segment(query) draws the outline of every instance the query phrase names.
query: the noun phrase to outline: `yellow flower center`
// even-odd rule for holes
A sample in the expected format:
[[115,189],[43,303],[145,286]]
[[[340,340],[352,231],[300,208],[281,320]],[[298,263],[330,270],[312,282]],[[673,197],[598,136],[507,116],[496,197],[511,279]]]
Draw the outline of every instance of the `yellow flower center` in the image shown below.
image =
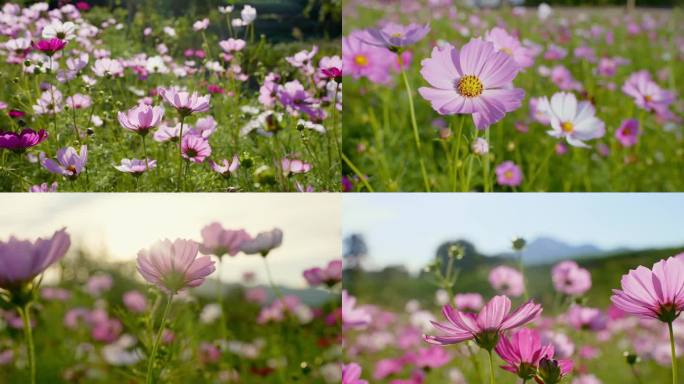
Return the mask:
[[512,50],[509,48],[503,48],[500,50],[510,56],[513,54]]
[[402,33],[400,32],[398,32],[393,34],[392,33],[391,37],[399,38],[402,37]]
[[652,97],[649,95],[645,95],[644,98],[646,102],[650,102],[652,101]]
[[457,86],[457,90],[459,94],[465,97],[476,97],[482,94],[484,88],[482,83],[479,78],[473,75],[466,75],[461,78],[458,82]]
[[368,59],[366,56],[362,55],[356,55],[354,59],[355,63],[360,66],[367,66],[368,64]]
[[504,177],[507,179],[512,179],[513,177],[513,172],[511,171],[507,171],[504,173]]
[[564,122],[560,124],[562,129],[565,133],[569,133],[573,132],[574,128],[572,122]]

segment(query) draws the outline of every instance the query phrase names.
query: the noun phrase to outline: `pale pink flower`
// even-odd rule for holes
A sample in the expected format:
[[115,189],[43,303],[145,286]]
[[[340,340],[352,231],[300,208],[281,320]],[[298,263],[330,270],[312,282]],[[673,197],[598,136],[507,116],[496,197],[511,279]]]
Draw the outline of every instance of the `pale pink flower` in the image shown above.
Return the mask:
[[0,241],[0,287],[10,290],[17,289],[23,285],[31,281],[37,276],[42,273],[51,265],[58,261],[65,255],[71,244],[70,237],[64,228],[56,231],[50,239],[39,238],[33,242],[26,240],[20,240],[13,236],[7,241]]

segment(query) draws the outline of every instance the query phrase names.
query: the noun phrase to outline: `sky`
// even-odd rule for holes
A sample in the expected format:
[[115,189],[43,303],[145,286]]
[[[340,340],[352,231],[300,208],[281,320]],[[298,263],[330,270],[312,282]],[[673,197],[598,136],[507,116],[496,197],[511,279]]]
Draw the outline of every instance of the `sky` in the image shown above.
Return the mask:
[[[275,283],[300,288],[306,285],[301,273],[304,269],[323,265],[340,256],[340,196],[332,194],[268,194],[264,193],[184,194],[60,194],[3,194],[0,216],[0,240],[5,240],[13,234],[20,238],[34,239],[43,236],[51,236],[53,232],[65,226],[72,237],[72,250],[78,246],[97,252],[107,250],[108,260],[135,260],[138,250],[150,247],[156,240],[183,238],[201,241],[200,231],[207,224],[217,220],[226,228],[243,228],[252,234],[279,226],[284,232],[283,245],[268,256]],[[224,258],[221,277],[226,282],[237,282],[245,271],[254,271],[262,284],[267,282],[261,257],[240,255],[233,258]]]
[[445,241],[463,238],[472,241],[479,250],[487,254],[509,251],[512,237],[521,236],[529,241],[537,237],[548,236],[576,245],[593,244],[605,250],[621,247],[637,248],[680,246],[684,244],[684,194],[663,193],[653,194],[634,193],[624,194],[555,193],[505,194],[413,194],[345,194],[343,200],[342,236],[354,233],[363,233],[369,249],[368,268],[381,268],[385,266],[402,264],[415,273],[433,257],[438,246]]

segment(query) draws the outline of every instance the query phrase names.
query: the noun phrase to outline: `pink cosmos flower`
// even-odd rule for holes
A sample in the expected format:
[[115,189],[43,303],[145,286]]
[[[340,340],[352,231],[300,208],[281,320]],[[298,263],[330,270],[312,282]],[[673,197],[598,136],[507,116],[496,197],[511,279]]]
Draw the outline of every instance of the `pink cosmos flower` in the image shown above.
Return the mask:
[[506,295],[516,297],[521,296],[524,292],[524,286],[523,275],[516,269],[505,265],[501,265],[492,269],[489,274],[489,282],[495,290]]
[[67,41],[56,38],[52,38],[50,39],[43,39],[32,43],[32,47],[37,50],[42,52],[49,56],[53,56],[57,52],[62,50],[66,45]]
[[496,50],[503,52],[512,57],[515,62],[522,68],[526,68],[532,66],[534,63],[534,57],[532,49],[526,47],[521,44],[518,38],[510,34],[504,29],[499,27],[495,27],[485,35],[485,40],[493,43]]
[[521,89],[512,87],[512,82],[518,72],[519,66],[505,53],[496,51],[493,44],[479,39],[473,39],[461,48],[460,52],[451,45],[433,48],[431,57],[422,61],[421,75],[433,87],[422,87],[418,90],[422,97],[429,101],[437,112],[444,115],[457,114],[472,114],[475,125],[478,129],[484,129],[502,119],[505,114],[520,107],[525,92]]
[[49,137],[45,130],[41,130],[37,132],[29,128],[24,128],[20,133],[10,132],[12,131],[4,132],[0,132],[0,149],[6,149],[17,152],[22,152],[41,143]]
[[389,70],[391,58],[394,54],[384,49],[364,43],[360,38],[363,33],[362,31],[355,31],[348,36],[342,38],[343,73],[350,75],[355,79],[365,77],[373,83],[382,84],[388,83],[391,79]]
[[42,167],[53,173],[65,176],[70,178],[74,178],[80,174],[85,168],[87,160],[87,145],[82,145],[79,153],[72,147],[68,147],[59,149],[56,156],[57,161],[43,157],[40,159]]
[[496,167],[495,172],[497,176],[497,182],[499,185],[506,186],[516,187],[521,184],[523,179],[523,175],[521,170],[514,162],[510,161],[505,161]]
[[600,309],[596,308],[586,307],[578,305],[572,305],[566,313],[566,317],[568,324],[578,330],[583,330],[600,331],[605,329],[607,324],[607,318]]
[[342,290],[342,317],[343,329],[356,328],[362,328],[368,325],[372,319],[370,313],[363,309],[356,307],[356,298],[348,294],[346,290]]
[[196,287],[202,284],[207,276],[214,272],[215,268],[214,263],[209,256],[198,257],[199,245],[194,241],[178,239],[171,243],[169,239],[155,243],[150,249],[139,251],[137,259],[137,268],[141,275],[149,282],[154,284],[167,294],[175,294],[188,287]]
[[164,115],[164,110],[162,107],[158,106],[153,107],[145,104],[140,104],[124,112],[118,112],[117,116],[120,124],[124,128],[137,133],[143,136],[147,135],[151,129],[157,126],[161,121]]
[[181,147],[182,153],[183,158],[195,163],[202,163],[207,157],[211,155],[212,149],[207,140],[199,136],[191,135],[184,135],[182,139],[182,143]]
[[380,47],[384,47],[392,50],[396,50],[414,44],[425,37],[429,33],[430,29],[429,24],[423,25],[412,23],[406,26],[396,23],[388,22],[378,28],[373,28],[365,30],[363,34],[359,35],[360,39],[367,44]]
[[500,368],[515,374],[520,378],[524,380],[530,380],[536,375],[540,360],[544,358],[552,359],[554,354],[554,349],[553,345],[542,345],[539,333],[535,330],[523,328],[513,334],[510,338],[503,336],[495,348],[497,354],[508,364]]
[[244,40],[240,39],[229,38],[228,40],[224,40],[219,42],[219,45],[223,51],[231,53],[231,52],[235,52],[240,51],[246,46],[246,42]]
[[304,271],[303,275],[309,285],[315,287],[324,284],[330,287],[332,287],[342,280],[342,260],[333,260],[324,268],[315,267]]
[[549,74],[551,79],[560,89],[560,90],[567,91],[573,90],[578,91],[582,91],[582,84],[575,80],[572,74],[569,69],[562,65],[555,65],[551,70]]
[[675,94],[669,91],[663,90],[658,84],[653,81],[649,72],[644,70],[633,73],[628,79],[622,87],[624,93],[634,98],[635,102],[637,106],[648,111],[654,111],[656,112],[666,110],[670,104],[674,102],[675,98]]
[[89,96],[78,93],[66,98],[66,105],[72,108],[77,110],[79,109],[83,109],[87,108],[91,106],[91,99]]
[[54,182],[50,185],[47,184],[49,183],[43,183],[39,185],[33,185],[29,190],[29,192],[38,193],[56,192],[57,191],[58,183]]
[[70,237],[65,228],[56,231],[50,239],[39,238],[33,242],[26,240],[20,240],[13,236],[7,241],[0,241],[0,287],[10,290],[20,288],[23,284],[28,283],[65,255],[71,244]]
[[584,141],[602,137],[605,133],[605,124],[595,116],[595,107],[588,101],[582,101],[578,103],[576,96],[571,93],[560,92],[553,95],[550,101],[545,97],[541,99],[540,103],[537,107],[539,111],[545,113],[550,121],[552,129],[546,133],[557,138],[565,138],[570,145],[578,147],[589,147]]
[[281,229],[277,228],[273,228],[272,230],[258,233],[256,237],[246,240],[241,243],[240,250],[246,254],[260,254],[264,257],[266,257],[270,251],[280,246],[282,242],[283,233]]
[[291,174],[307,173],[312,169],[312,165],[301,160],[297,159],[291,159],[286,157],[281,160],[281,167],[283,175],[288,176]]
[[204,227],[201,231],[203,241],[200,245],[200,252],[206,255],[214,255],[221,257],[226,254],[234,256],[240,251],[242,243],[247,240],[252,239],[244,229],[234,230],[230,230],[224,229],[220,223],[214,222]]
[[141,293],[135,290],[125,292],[122,299],[124,304],[128,310],[134,313],[144,313],[147,308],[147,300],[145,296]]
[[195,113],[208,111],[210,108],[210,103],[211,95],[200,96],[197,92],[190,93],[186,91],[182,91],[175,87],[170,88],[160,88],[159,93],[166,102],[177,110],[182,116],[186,116]]
[[574,296],[579,296],[587,292],[592,287],[591,275],[589,271],[580,267],[576,262],[569,260],[556,264],[552,269],[552,279],[555,289],[561,293]]
[[154,169],[157,163],[156,160],[144,159],[130,159],[123,158],[120,165],[116,165],[113,167],[120,171],[125,173],[129,173],[135,176],[140,176],[149,169],[150,170]]
[[677,258],[671,257],[655,263],[651,269],[641,266],[622,276],[621,283],[621,290],[614,289],[611,300],[616,307],[625,312],[641,318],[652,318],[669,323],[675,320],[684,309],[684,262]]
[[421,348],[416,352],[410,352],[405,355],[405,362],[411,363],[417,367],[423,369],[434,369],[439,368],[447,364],[451,360],[451,356],[446,349],[435,346],[431,346],[427,348]]
[[108,58],[103,58],[95,61],[92,68],[94,73],[99,77],[122,77],[124,73],[124,67],[119,60],[115,60]]
[[639,125],[638,120],[634,119],[624,119],[619,128],[615,131],[615,135],[616,139],[620,142],[623,147],[629,147],[633,146],[638,142],[638,138],[640,134]]
[[194,22],[193,26],[193,30],[196,31],[196,32],[205,30],[209,25],[209,19],[207,18],[203,18],[205,19],[199,20]]
[[346,364],[342,366],[342,384],[368,384],[368,381],[361,379],[361,368],[358,364],[354,363],[349,363],[351,364]]
[[197,120],[194,127],[190,129],[188,133],[207,139],[215,132],[218,124],[215,119],[211,116],[206,116],[208,117],[201,118]]
[[530,300],[511,313],[511,303],[508,297],[501,295],[492,298],[478,314],[459,312],[449,305],[443,306],[442,311],[448,322],[447,324],[432,322],[433,326],[443,333],[443,336],[424,336],[424,340],[429,343],[439,345],[447,345],[459,343],[468,340],[473,340],[483,349],[491,351],[498,343],[501,332],[519,327],[535,319],[542,311],[541,305],[537,304]]
[[236,173],[240,165],[239,157],[236,155],[234,155],[230,163],[226,158],[218,162],[218,163],[211,160],[209,162],[212,169],[214,171],[225,177],[228,177],[233,174]]
[[484,304],[484,300],[482,296],[478,293],[464,293],[462,294],[455,294],[454,300],[455,308],[463,312],[477,312],[481,309]]

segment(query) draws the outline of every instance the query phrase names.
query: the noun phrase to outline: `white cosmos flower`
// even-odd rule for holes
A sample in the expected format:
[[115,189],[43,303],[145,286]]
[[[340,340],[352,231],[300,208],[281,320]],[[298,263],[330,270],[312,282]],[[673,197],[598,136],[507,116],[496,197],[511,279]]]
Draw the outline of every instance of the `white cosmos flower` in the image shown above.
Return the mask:
[[48,39],[57,38],[63,40],[71,40],[75,38],[76,25],[72,22],[67,22],[63,23],[59,20],[55,20],[43,28],[42,35],[43,39]]
[[605,124],[595,116],[595,108],[590,102],[584,101],[578,102],[575,95],[571,93],[560,92],[553,95],[550,102],[547,97],[542,98],[538,107],[539,111],[545,113],[549,119],[551,124],[551,130],[546,133],[557,138],[565,138],[570,145],[578,147],[589,147],[584,141],[602,137],[605,133]]
[[244,22],[245,26],[250,24],[256,19],[257,13],[256,9],[253,7],[249,5],[245,5],[241,12],[241,17]]

